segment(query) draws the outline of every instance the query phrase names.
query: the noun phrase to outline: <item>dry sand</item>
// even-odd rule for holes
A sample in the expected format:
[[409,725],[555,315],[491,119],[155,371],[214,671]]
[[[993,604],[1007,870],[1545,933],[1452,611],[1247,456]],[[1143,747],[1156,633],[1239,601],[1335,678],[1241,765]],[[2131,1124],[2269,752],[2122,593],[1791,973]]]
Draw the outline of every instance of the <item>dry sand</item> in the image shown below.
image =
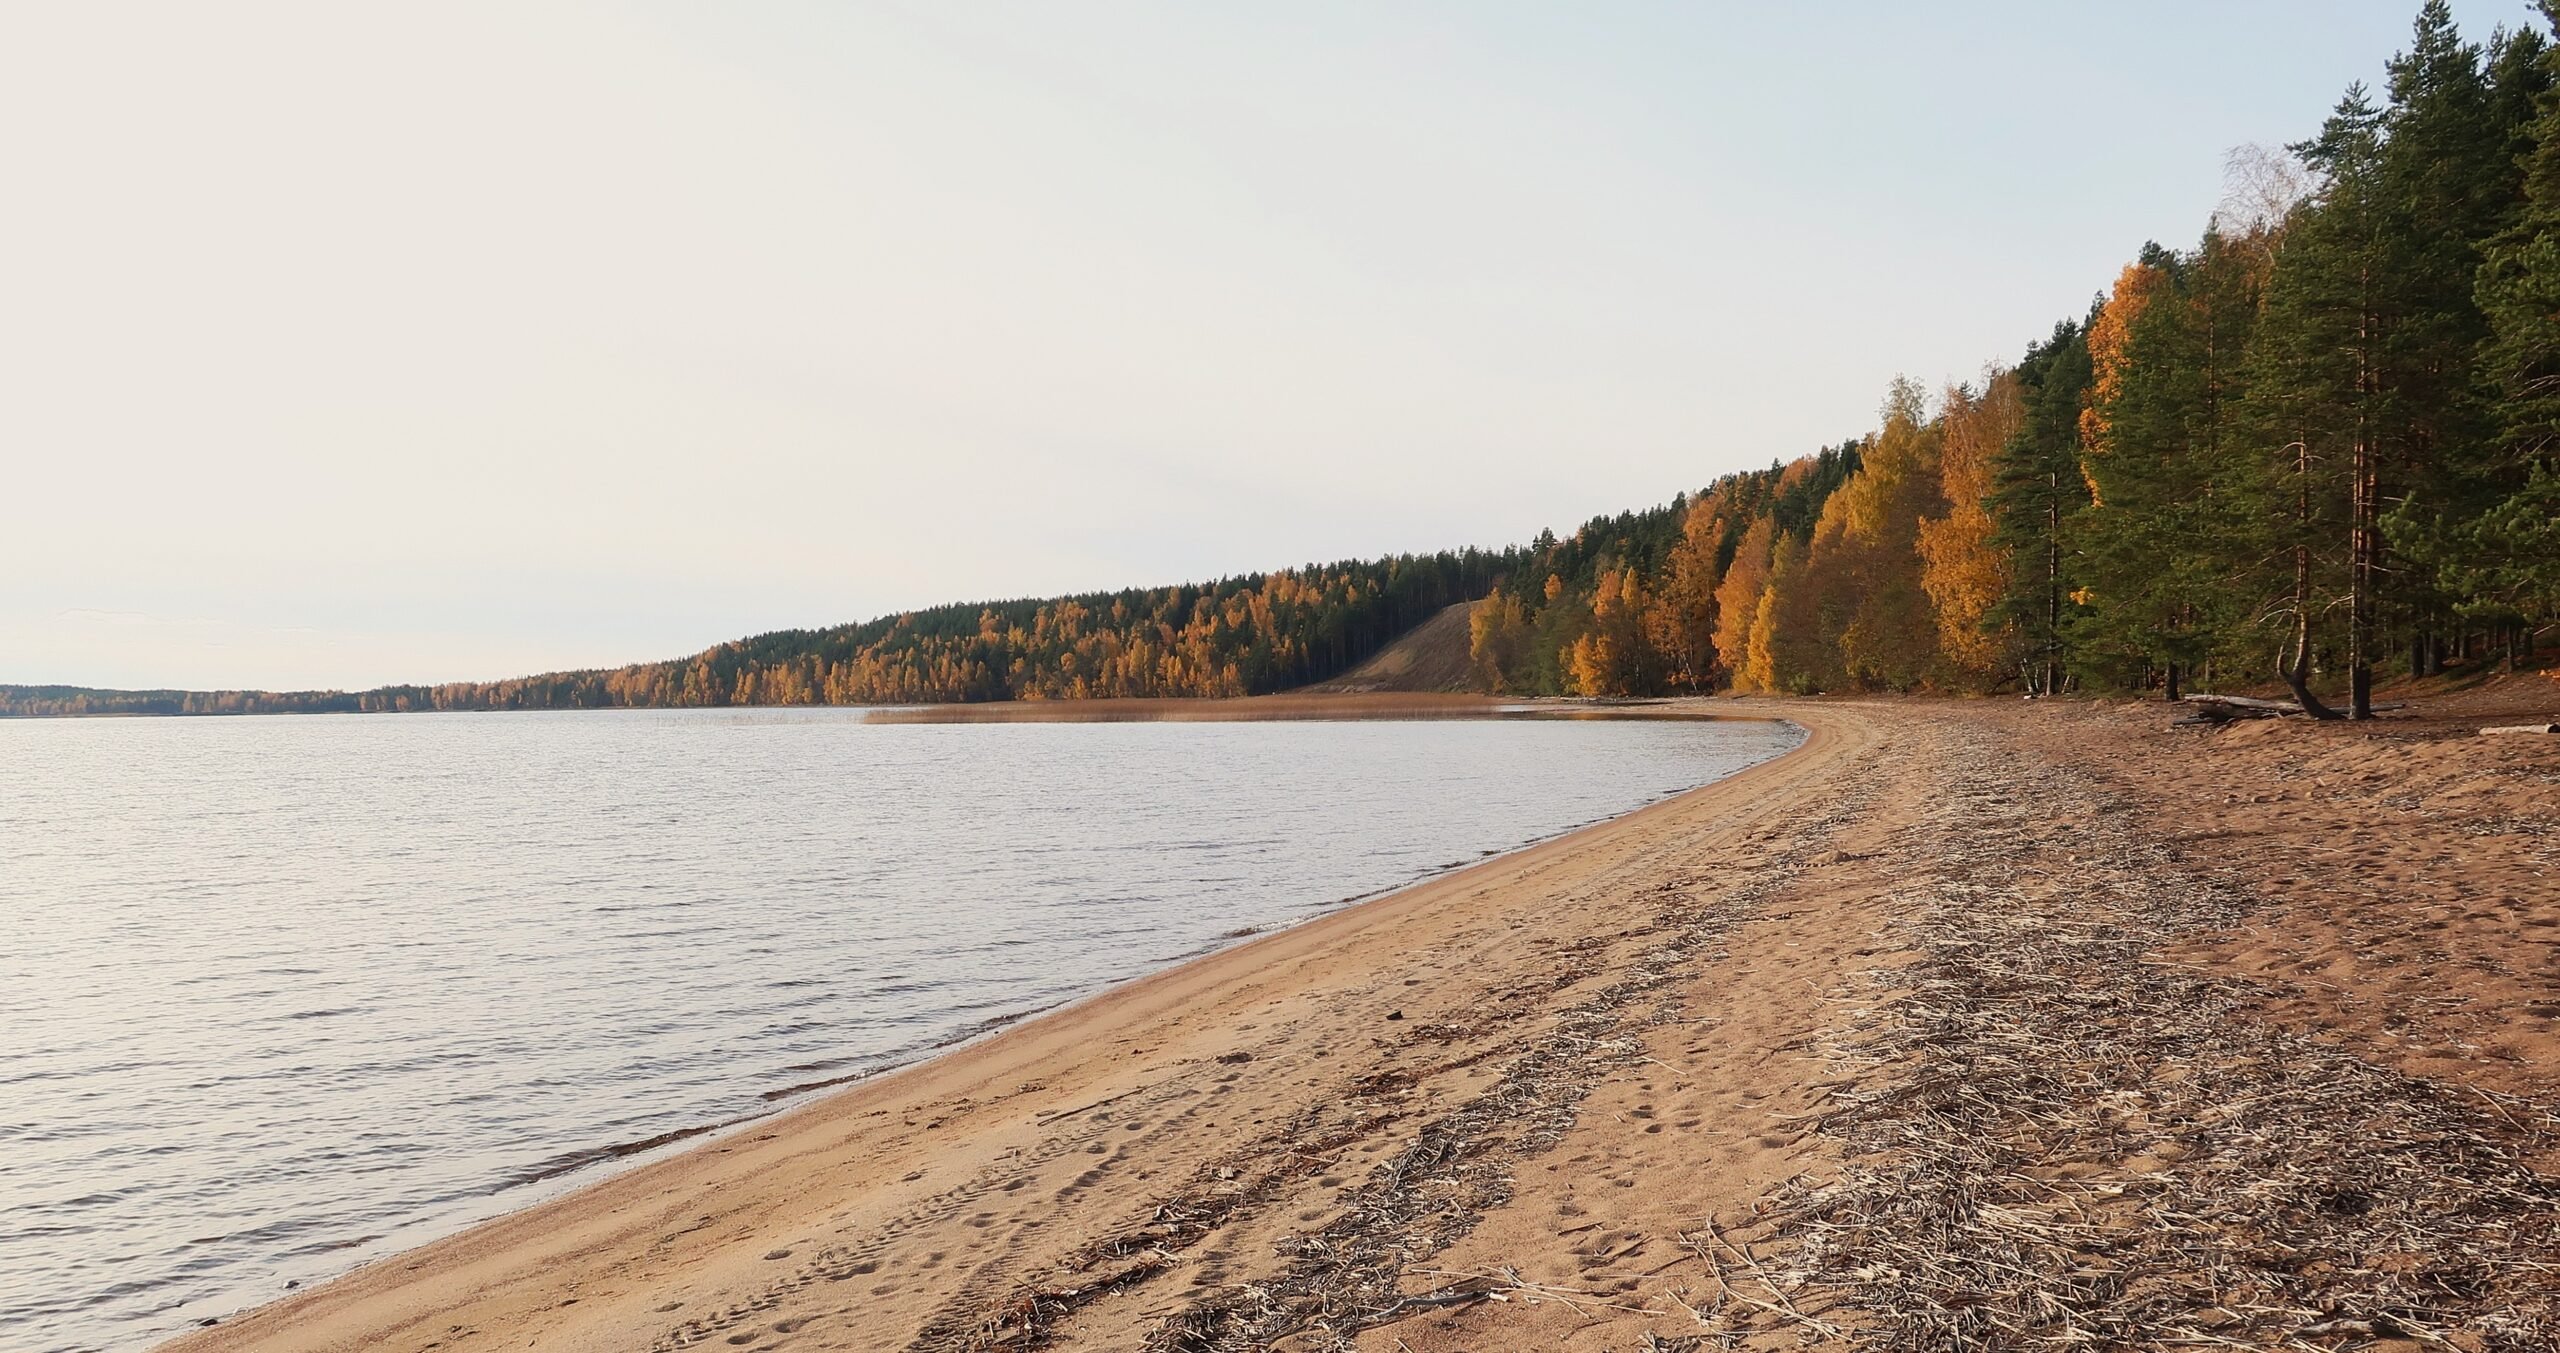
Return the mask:
[[187,1353],[257,1349],[1556,1349],[2560,1346],[2560,1188],[2546,1174],[2560,1138],[2560,859],[2560,738],[2471,738],[2472,719],[2173,731],[2159,706],[1811,702],[1759,706],[1813,730],[1797,753],[1659,806],[1180,967],[180,1340]]

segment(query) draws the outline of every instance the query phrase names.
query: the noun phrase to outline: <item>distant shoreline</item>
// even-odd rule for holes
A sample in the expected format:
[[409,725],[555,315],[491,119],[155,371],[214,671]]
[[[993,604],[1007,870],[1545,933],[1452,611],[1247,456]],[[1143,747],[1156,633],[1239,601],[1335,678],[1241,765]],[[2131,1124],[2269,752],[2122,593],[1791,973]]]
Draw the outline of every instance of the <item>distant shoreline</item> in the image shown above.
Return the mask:
[[1531,700],[1482,694],[1362,693],[1279,694],[1236,698],[1158,698],[1019,701],[880,707],[865,722],[892,724],[1072,723],[1081,722],[1197,722],[1531,718],[1671,718],[1688,720],[1722,718],[1768,721],[1765,715],[1723,715],[1698,707],[1697,702],[1666,699],[1595,700],[1546,697]]

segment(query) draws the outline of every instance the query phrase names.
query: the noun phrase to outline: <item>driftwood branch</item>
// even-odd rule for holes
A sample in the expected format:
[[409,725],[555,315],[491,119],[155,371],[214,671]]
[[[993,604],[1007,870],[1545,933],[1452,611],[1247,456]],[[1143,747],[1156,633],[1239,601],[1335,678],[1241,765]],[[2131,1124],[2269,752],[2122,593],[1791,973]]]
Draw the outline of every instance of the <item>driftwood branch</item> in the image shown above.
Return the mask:
[[[2303,717],[2306,712],[2301,704],[2294,701],[2200,693],[2183,696],[2182,703],[2196,706],[2192,722],[2221,723],[2244,719]],[[2376,703],[2370,707],[2377,712],[2406,707],[2402,702]]]
[[2182,696],[2183,703],[2213,706],[2220,706],[2262,714],[2283,715],[2299,715],[2304,711],[2297,702],[2286,700],[2274,700],[2203,693]]

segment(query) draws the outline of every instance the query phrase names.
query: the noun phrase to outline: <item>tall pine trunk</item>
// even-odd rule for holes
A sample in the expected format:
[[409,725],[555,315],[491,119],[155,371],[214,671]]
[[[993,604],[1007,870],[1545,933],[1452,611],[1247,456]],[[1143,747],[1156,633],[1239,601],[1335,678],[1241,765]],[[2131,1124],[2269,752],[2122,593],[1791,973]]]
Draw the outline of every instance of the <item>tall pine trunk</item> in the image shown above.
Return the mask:
[[2353,443],[2350,542],[2349,719],[2371,719],[2371,676],[2375,586],[2379,551],[2377,457],[2373,443],[2373,404],[2377,384],[2372,355],[2376,324],[2370,308],[2359,316],[2356,432]]
[[2321,702],[2308,685],[2312,646],[2312,581],[2311,552],[2306,539],[2311,515],[2308,438],[2293,443],[2297,456],[2297,542],[2293,549],[2295,576],[2293,607],[2296,619],[2292,656],[2282,665],[2281,676],[2303,710],[2316,719],[2335,719],[2342,716]]
[[2058,474],[2049,474],[2048,497],[2046,654],[2044,672],[2044,695],[2059,695],[2062,683],[2060,658],[2059,619],[2061,607],[2059,517],[2060,494]]

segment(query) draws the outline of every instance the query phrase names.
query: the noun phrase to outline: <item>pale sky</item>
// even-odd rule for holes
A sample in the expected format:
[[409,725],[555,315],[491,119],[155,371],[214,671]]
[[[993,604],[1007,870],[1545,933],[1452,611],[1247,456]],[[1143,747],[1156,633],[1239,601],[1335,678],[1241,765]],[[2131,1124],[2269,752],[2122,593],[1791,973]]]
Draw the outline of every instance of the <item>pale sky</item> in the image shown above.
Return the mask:
[[[477,678],[677,656],[754,631],[842,622],[939,602],[1166,583],[1344,557],[1523,541],[1865,431],[1890,378],[1963,379],[2079,312],[2146,239],[2189,243],[2219,196],[2227,148],[2297,139],[2405,41],[2416,0],[2155,4],[1070,3],[101,5],[10,0],[0,30],[0,681],[277,689]],[[2526,20],[2526,4],[2469,0],[2454,9],[2472,36]]]

